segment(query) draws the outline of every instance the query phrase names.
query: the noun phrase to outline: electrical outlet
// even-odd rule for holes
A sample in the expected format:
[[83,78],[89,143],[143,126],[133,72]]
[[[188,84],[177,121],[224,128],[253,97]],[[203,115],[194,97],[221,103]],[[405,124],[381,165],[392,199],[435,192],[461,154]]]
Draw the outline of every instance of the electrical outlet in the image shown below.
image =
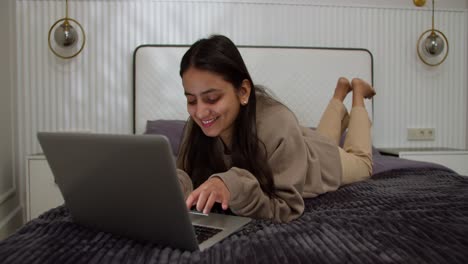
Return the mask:
[[428,141],[435,140],[435,129],[433,128],[408,128],[407,130],[408,134],[407,138],[409,139],[407,140],[424,140]]

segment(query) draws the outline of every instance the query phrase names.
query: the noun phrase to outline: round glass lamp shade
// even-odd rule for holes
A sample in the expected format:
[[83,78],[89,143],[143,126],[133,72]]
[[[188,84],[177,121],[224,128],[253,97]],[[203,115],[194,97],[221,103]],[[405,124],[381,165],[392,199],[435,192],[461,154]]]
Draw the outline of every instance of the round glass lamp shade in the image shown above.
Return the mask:
[[425,40],[423,46],[424,44],[424,50],[427,55],[432,56],[436,56],[440,55],[443,51],[445,46],[444,40],[438,35],[434,32],[432,32]]
[[435,66],[439,65],[444,62],[448,55],[449,51],[449,43],[444,33],[436,29],[428,29],[421,34],[418,40],[417,45],[417,53],[422,62],[429,66]]
[[49,48],[53,54],[60,58],[65,59],[70,59],[78,55],[83,49],[85,45],[86,40],[86,36],[83,28],[80,23],[72,18],[66,17],[58,20],[50,27],[48,34],[48,44]]
[[67,21],[63,23],[55,29],[54,35],[54,39],[57,44],[62,47],[71,47],[75,44],[76,44],[78,39],[78,35],[74,27]]

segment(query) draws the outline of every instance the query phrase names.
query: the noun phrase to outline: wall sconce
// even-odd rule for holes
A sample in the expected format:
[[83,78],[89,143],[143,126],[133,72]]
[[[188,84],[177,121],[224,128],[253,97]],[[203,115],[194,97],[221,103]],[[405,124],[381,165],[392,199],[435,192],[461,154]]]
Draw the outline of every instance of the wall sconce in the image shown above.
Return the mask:
[[[449,50],[449,44],[447,39],[445,35],[434,27],[434,13],[435,7],[434,0],[432,0],[432,28],[422,33],[418,40],[417,45],[417,52],[420,59],[427,65],[431,66],[435,66],[439,65],[444,62],[447,57]],[[426,0],[412,0],[416,6],[423,6],[426,2]]]
[[[66,0],[66,13],[65,17],[58,20],[53,24],[49,30],[48,39],[49,49],[57,56],[63,59],[68,59],[72,58],[76,56],[83,50],[86,40],[85,33],[81,24],[74,19],[68,17],[68,0]],[[77,31],[72,24],[79,27],[80,31]],[[53,31],[53,41],[51,40],[52,36]]]

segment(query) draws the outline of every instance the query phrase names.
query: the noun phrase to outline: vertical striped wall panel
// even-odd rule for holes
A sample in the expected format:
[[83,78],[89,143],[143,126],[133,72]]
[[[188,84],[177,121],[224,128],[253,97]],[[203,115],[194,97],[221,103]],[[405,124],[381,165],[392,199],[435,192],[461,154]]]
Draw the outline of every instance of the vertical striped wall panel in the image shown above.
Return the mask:
[[[435,147],[439,146],[464,148],[466,143],[467,115],[467,37],[468,27],[466,10],[445,10],[436,12],[436,27],[446,34],[450,42],[450,53],[445,63],[433,69],[420,62],[415,51],[416,42],[420,34],[431,26],[431,13],[429,9],[386,8],[296,4],[285,1],[275,4],[264,4],[257,2],[114,0],[79,0],[69,1],[69,15],[81,22],[88,36],[84,51],[78,57],[65,61],[57,58],[48,50],[47,32],[54,21],[64,16],[65,1],[16,0],[17,28],[17,83],[16,100],[18,160],[22,161],[27,154],[41,152],[35,136],[37,131],[86,130],[97,132],[130,133],[132,120],[132,53],[139,44],[191,44],[197,39],[213,33],[221,33],[229,36],[239,45],[264,45],[368,48],[374,56],[374,83],[378,94],[375,99],[374,144],[383,147]],[[406,129],[410,127],[435,127],[436,141],[412,142],[406,140]],[[22,176],[24,164],[20,162],[19,170]]]

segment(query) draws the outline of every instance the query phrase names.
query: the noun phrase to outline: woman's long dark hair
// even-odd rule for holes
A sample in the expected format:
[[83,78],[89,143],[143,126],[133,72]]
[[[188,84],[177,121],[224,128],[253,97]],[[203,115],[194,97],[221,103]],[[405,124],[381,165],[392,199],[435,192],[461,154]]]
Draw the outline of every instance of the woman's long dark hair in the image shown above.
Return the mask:
[[[271,169],[267,161],[267,153],[264,143],[260,141],[257,135],[256,120],[256,114],[257,94],[265,90],[256,88],[238,49],[229,38],[219,35],[214,35],[206,39],[201,39],[194,43],[184,55],[181,61],[180,72],[181,77],[191,67],[212,72],[222,77],[226,81],[232,84],[236,89],[240,89],[243,81],[248,80],[251,86],[251,92],[246,106],[241,106],[239,114],[235,121],[231,149],[232,166],[248,170],[257,178],[263,191],[271,197],[274,191],[274,183]],[[223,172],[228,170],[217,142],[216,138],[206,136],[197,124],[190,117],[185,128],[184,139],[181,145],[177,165],[191,176],[195,188],[199,186],[213,174]]]

